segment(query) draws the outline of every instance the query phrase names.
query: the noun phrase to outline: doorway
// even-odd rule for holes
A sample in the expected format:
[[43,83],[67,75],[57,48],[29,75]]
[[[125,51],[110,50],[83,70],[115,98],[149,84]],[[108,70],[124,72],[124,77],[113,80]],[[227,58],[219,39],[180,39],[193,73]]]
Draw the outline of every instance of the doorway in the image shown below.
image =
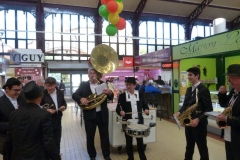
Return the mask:
[[61,80],[63,80],[63,82],[65,85],[65,91],[64,95],[67,96],[72,96],[73,93],[77,90],[79,86],[82,81],[87,81],[88,79],[88,74],[80,73],[81,74],[69,73],[48,73],[49,78],[50,77],[54,77],[57,81],[58,85],[60,84]]

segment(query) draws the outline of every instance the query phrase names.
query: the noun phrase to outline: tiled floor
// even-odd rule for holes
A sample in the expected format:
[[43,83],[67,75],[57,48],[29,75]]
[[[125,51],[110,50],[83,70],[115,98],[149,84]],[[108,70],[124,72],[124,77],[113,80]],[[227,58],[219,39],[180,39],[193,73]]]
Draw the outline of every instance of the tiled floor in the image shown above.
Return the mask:
[[[178,130],[177,126],[170,122],[163,119],[160,122],[157,118],[157,140],[155,143],[151,143],[147,144],[146,151],[146,155],[149,160],[184,160],[185,142],[184,129]],[[63,160],[89,160],[86,148],[86,137],[84,127],[84,125],[80,126],[80,110],[75,108],[75,103],[71,102],[68,102],[68,109],[65,111],[62,122],[63,130],[61,147],[62,157]],[[210,160],[224,160],[225,156],[224,143],[214,138],[208,137],[208,146],[209,148]],[[119,154],[117,148],[111,147],[111,156],[112,160],[126,160],[127,158],[126,153]],[[97,152],[97,160],[103,160],[101,151],[98,131],[97,130],[95,140],[95,145]],[[199,160],[199,154],[196,146],[193,160]],[[139,160],[137,152],[134,153],[135,160]],[[0,156],[0,160],[3,158]]]

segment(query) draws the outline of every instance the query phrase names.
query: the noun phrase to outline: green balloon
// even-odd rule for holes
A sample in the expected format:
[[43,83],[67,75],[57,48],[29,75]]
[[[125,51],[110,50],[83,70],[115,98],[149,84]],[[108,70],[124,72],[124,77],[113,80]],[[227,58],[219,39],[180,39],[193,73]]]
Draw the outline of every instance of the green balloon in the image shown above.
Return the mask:
[[103,17],[108,17],[109,13],[107,9],[106,5],[101,5],[98,10],[99,14]]
[[109,24],[106,28],[106,32],[108,36],[114,36],[117,32],[117,27],[115,25],[111,24]]
[[122,0],[116,0],[114,1],[121,2],[122,2]]

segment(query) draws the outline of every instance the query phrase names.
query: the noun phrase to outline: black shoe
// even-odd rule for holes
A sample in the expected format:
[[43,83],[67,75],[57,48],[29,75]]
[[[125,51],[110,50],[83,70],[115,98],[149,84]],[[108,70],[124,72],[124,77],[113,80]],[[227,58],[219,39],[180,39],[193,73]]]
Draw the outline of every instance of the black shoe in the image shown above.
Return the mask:
[[96,160],[96,158],[95,157],[91,157],[90,160]]
[[104,157],[104,160],[111,160],[111,158],[109,157]]

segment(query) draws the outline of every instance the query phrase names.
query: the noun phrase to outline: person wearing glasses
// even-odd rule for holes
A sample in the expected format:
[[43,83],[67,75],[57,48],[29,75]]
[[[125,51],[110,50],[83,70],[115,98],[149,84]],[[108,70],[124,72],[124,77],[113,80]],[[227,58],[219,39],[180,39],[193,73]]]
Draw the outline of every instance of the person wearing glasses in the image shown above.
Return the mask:
[[[8,134],[7,134],[9,122],[9,116],[11,112],[19,108],[20,107],[24,107],[27,103],[25,99],[19,94],[21,94],[22,86],[21,82],[18,79],[14,78],[9,78],[3,88],[5,90],[5,94],[0,98],[0,136],[8,138]],[[10,142],[8,141],[7,141],[3,150],[3,160],[10,160],[11,158],[12,146]]]
[[55,143],[56,143],[59,154],[60,154],[60,145],[62,132],[62,128],[61,123],[63,112],[64,111],[66,110],[67,104],[64,98],[64,95],[62,91],[57,88],[57,83],[56,79],[52,77],[49,77],[45,79],[45,88],[46,88],[43,93],[44,95],[40,104],[40,105],[50,113],[51,113],[52,117],[53,132]]

